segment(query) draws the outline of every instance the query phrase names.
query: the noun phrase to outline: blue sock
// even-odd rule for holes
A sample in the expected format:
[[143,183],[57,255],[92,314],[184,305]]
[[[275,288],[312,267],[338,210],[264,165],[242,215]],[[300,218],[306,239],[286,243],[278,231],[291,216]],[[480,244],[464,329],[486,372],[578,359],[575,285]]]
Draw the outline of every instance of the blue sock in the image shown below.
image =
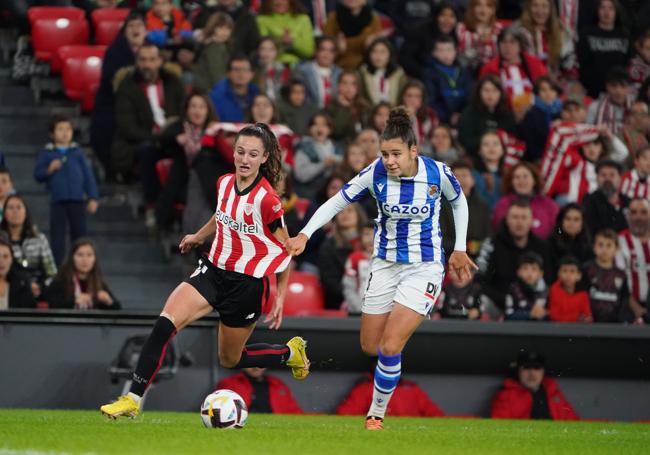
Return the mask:
[[384,419],[389,401],[400,379],[401,371],[401,353],[391,356],[386,356],[380,350],[378,356],[378,360],[374,376],[374,386],[372,402],[367,415]]

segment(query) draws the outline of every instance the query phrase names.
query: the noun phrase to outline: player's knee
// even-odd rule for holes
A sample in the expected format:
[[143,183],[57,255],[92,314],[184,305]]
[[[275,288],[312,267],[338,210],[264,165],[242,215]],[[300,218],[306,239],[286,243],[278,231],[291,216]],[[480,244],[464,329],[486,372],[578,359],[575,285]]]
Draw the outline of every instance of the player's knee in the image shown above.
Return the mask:
[[378,348],[377,344],[376,343],[372,343],[364,340],[361,340],[361,348],[364,353],[365,354],[369,356],[377,356]]
[[241,353],[234,355],[230,353],[223,352],[219,352],[219,362],[222,367],[231,369],[237,366],[239,362],[241,357]]
[[402,350],[402,347],[400,343],[393,342],[390,340],[381,343],[380,349],[382,354],[386,356],[394,356],[400,354]]

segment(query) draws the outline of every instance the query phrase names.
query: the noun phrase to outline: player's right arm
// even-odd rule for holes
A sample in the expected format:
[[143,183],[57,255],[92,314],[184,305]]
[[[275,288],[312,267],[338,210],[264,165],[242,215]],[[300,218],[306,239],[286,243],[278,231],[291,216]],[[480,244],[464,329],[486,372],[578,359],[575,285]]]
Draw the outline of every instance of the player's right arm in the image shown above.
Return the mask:
[[184,236],[179,245],[180,252],[183,254],[187,252],[193,248],[202,245],[206,239],[214,235],[216,231],[216,225],[215,221],[212,216],[205,225],[195,233]]
[[285,243],[285,247],[288,253],[293,256],[301,254],[304,250],[307,242],[313,233],[329,222],[332,218],[348,205],[361,199],[367,194],[372,186],[373,174],[373,170],[378,160],[359,172],[360,173],[343,186],[341,190],[322,205],[314,214],[307,224],[300,232],[297,236],[289,239]]

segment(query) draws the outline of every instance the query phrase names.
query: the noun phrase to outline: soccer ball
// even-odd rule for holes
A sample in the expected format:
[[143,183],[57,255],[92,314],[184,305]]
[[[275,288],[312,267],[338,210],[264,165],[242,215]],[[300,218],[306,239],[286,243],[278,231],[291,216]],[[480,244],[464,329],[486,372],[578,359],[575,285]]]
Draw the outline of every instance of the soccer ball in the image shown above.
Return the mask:
[[222,389],[209,394],[205,399],[201,407],[201,417],[204,425],[208,428],[221,428],[225,429],[238,428],[243,428],[246,423],[248,415],[248,409],[243,399],[236,392],[226,389]]

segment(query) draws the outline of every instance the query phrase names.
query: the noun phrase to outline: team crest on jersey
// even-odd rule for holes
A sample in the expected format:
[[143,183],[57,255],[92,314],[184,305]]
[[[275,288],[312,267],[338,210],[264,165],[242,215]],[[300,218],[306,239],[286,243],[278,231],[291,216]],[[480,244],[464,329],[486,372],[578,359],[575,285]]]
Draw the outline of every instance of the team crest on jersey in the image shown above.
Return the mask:
[[272,209],[275,213],[279,212],[282,207],[282,203],[280,201],[279,203],[273,206]]
[[432,197],[436,197],[436,196],[438,193],[439,189],[437,185],[433,184],[429,189],[428,194]]
[[250,216],[252,213],[254,208],[252,204],[246,203],[244,207],[244,210],[245,214]]

